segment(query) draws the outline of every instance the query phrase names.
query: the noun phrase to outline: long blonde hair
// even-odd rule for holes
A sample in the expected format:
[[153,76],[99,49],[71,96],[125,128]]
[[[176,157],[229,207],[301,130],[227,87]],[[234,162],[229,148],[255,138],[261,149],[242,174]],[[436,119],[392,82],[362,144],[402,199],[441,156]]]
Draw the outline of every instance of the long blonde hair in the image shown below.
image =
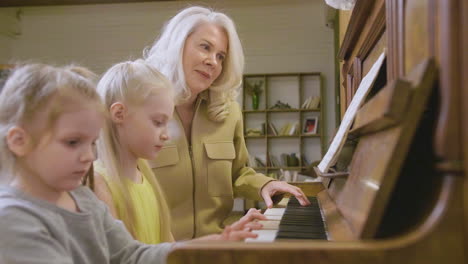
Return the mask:
[[[95,89],[96,87],[94,82],[96,75],[85,68],[73,65],[62,67],[57,67],[36,63],[19,65],[13,69],[5,83],[0,93],[0,171],[2,175],[1,180],[6,183],[10,181],[15,169],[16,157],[7,147],[5,138],[9,129],[15,126],[27,126],[37,115],[37,113],[49,106],[47,122],[46,128],[52,127],[53,123],[60,115],[64,108],[64,104],[70,100],[75,101],[96,103],[96,109],[101,108],[100,99]],[[41,135],[32,135],[34,141]]]
[[181,11],[170,20],[167,23],[163,28],[162,33],[152,46],[145,48],[143,55],[146,61],[153,65],[174,83],[176,94],[177,92],[177,104],[183,104],[191,95],[190,89],[187,86],[183,69],[183,52],[186,40],[190,34],[194,32],[199,25],[206,23],[211,23],[222,27],[226,32],[228,39],[228,52],[225,59],[222,72],[209,89],[209,94],[208,117],[213,121],[221,122],[229,115],[229,109],[230,103],[236,99],[242,82],[242,76],[244,68],[244,55],[242,46],[233,21],[225,14],[211,9],[198,6],[192,6]]
[[[158,71],[142,60],[138,60],[119,63],[110,68],[103,76],[99,82],[97,90],[102,99],[106,109],[110,109],[111,105],[116,102],[122,102],[130,106],[135,106],[143,104],[148,97],[155,94],[166,92],[173,95],[173,89],[171,83]],[[117,127],[109,117],[106,121],[97,144],[98,153],[99,159],[103,164],[107,172],[110,182],[114,186],[110,190],[113,196],[122,197],[125,202],[120,205],[123,209],[124,214],[119,216],[133,236],[135,237],[135,210],[132,206],[129,187],[123,179],[122,158],[119,147],[121,142],[117,132]],[[162,191],[155,177],[148,177],[147,179],[156,194],[159,194],[159,200],[161,211],[164,212],[161,216],[161,237],[163,241],[167,241],[171,231],[165,234],[165,230],[170,230],[169,210]]]

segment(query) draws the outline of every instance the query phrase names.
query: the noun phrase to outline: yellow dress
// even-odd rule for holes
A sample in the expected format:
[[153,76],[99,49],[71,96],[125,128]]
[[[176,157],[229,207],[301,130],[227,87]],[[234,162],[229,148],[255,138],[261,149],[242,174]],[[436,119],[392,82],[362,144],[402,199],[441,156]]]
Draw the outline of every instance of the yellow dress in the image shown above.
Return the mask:
[[[161,207],[164,209],[165,201],[161,193],[156,194],[147,177],[154,177],[152,172],[145,161],[139,159],[138,163],[138,167],[143,177],[142,183],[136,183],[127,179],[124,181],[128,187],[132,205],[134,209],[135,218],[133,224],[135,239],[147,244],[155,244],[163,242],[167,242],[173,240],[172,235],[170,235],[170,226],[168,225],[164,228],[168,230],[162,230],[162,216],[164,216],[164,211],[161,215]],[[110,183],[111,180],[101,162],[98,161],[94,163],[94,170],[101,175],[110,191],[114,204],[118,218],[122,220],[122,215],[126,214],[123,206],[124,202],[124,198],[115,191],[116,185]]]

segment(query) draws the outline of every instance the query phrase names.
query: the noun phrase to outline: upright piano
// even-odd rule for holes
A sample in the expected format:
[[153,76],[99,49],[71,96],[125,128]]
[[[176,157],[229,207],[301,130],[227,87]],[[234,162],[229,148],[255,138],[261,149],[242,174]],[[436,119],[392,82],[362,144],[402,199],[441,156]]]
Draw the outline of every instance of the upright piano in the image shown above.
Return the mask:
[[327,235],[311,238],[281,236],[269,243],[219,242],[184,243],[169,254],[168,263],[312,263],[316,264],[329,263],[441,264],[468,264],[468,101],[468,81],[468,56],[466,50],[468,46],[468,2],[463,0],[357,0],[338,55],[343,64],[341,71],[343,77],[342,104],[349,105],[362,80],[382,52],[386,52],[386,59],[368,96],[357,114],[347,140],[353,143],[352,157],[343,173],[327,174],[322,182],[297,183],[311,199],[316,200]]

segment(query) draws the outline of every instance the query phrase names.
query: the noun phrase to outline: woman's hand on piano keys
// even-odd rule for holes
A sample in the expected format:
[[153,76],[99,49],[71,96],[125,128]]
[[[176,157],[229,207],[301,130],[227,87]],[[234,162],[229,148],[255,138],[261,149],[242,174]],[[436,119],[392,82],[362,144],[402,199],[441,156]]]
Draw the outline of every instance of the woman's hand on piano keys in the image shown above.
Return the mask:
[[269,181],[261,190],[261,195],[265,202],[268,208],[272,208],[273,204],[271,197],[278,194],[289,193],[295,196],[299,202],[303,206],[310,205],[310,203],[306,196],[300,188],[289,184],[283,181]]

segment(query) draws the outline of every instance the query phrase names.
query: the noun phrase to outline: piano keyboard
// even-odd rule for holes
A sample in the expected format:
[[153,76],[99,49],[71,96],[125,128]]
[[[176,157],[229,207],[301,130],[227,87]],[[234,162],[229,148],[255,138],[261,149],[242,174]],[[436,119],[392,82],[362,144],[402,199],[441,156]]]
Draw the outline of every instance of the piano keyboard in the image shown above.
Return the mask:
[[289,200],[286,208],[275,208],[267,209],[264,214],[268,219],[265,221],[258,221],[263,224],[262,230],[255,230],[251,232],[258,234],[258,237],[254,239],[249,238],[244,241],[249,242],[271,242],[277,239],[327,239],[327,235],[324,224],[318,201],[315,197],[307,197],[312,204],[303,208],[295,197],[291,197]]

